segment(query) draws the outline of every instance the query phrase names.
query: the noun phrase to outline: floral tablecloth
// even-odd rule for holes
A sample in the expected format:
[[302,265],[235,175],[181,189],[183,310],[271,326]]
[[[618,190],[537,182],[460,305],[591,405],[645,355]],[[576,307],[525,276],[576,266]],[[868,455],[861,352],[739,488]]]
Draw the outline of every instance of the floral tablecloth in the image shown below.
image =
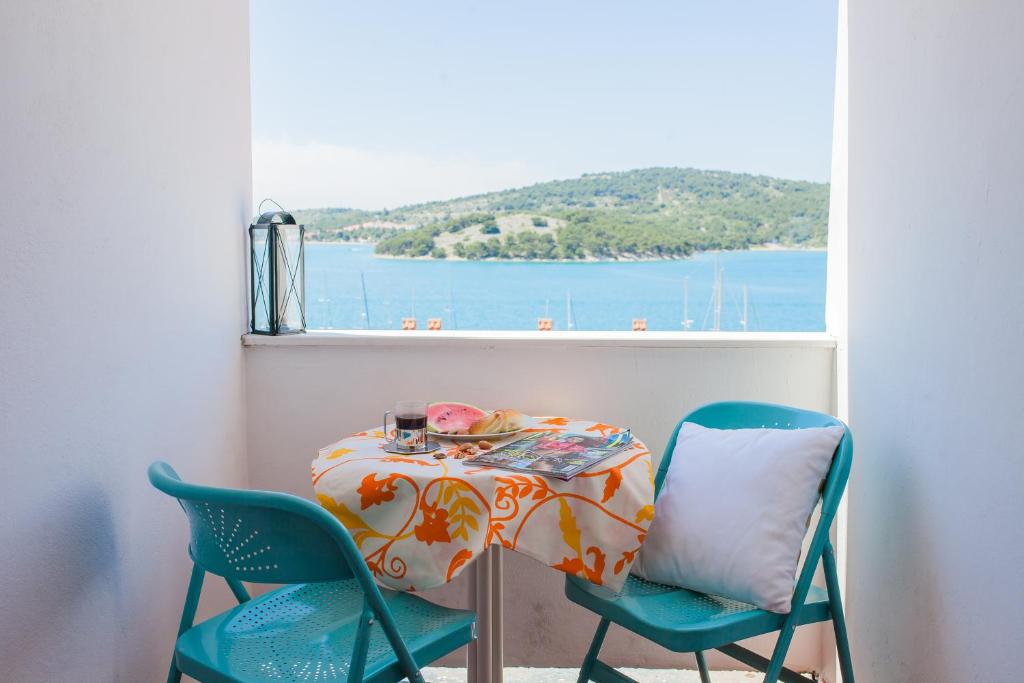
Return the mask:
[[[357,433],[322,449],[312,465],[312,480],[318,501],[347,527],[379,583],[400,590],[428,589],[450,581],[491,543],[534,557],[554,568],[615,590],[622,588],[654,513],[653,471],[649,450],[637,439],[626,449],[568,481],[474,465],[454,457],[458,445],[442,439],[448,455],[441,460],[429,455],[393,455],[383,450],[384,433],[380,429]],[[528,418],[527,430],[609,435],[620,432],[618,427],[598,422],[557,417]]]

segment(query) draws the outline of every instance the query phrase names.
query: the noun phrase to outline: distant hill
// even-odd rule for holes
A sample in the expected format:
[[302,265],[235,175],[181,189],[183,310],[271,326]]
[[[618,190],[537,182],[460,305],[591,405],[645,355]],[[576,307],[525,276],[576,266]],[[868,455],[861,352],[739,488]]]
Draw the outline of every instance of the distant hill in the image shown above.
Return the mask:
[[293,212],[314,241],[375,241],[377,254],[386,256],[485,259],[612,259],[679,258],[703,249],[741,249],[765,245],[788,247],[824,247],[827,235],[829,185],[718,171],[674,168],[653,168],[625,172],[590,174],[575,179],[546,182],[526,187],[381,211],[318,209]]

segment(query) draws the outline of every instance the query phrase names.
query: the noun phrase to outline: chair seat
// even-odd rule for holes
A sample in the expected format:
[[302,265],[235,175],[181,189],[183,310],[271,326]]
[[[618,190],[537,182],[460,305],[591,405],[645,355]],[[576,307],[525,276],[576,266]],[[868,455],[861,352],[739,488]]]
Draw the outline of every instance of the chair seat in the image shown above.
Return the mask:
[[[205,683],[240,682],[345,681],[348,674],[353,646],[363,605],[363,594],[354,580],[291,585],[265,594],[197,625],[184,633],[176,643],[176,660],[182,672]],[[470,642],[474,637],[475,613],[443,607],[409,594],[381,590],[411,653],[419,665],[425,664]],[[395,655],[376,619],[371,630],[364,680],[376,683],[400,681],[404,678]]]
[[[617,594],[577,577],[566,577],[565,593],[570,600],[621,626],[676,652],[691,652],[719,647],[747,638],[780,629],[786,616],[765,611],[746,603],[655,583],[630,575],[621,592]],[[800,618],[800,624],[830,620],[827,592],[823,589],[811,585]]]

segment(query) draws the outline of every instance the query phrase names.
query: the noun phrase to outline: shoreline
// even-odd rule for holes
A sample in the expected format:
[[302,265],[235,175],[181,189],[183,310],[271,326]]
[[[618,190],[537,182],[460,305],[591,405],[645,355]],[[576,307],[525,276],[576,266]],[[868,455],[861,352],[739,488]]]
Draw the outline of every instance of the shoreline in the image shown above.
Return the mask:
[[[450,256],[440,259],[429,256],[402,256],[373,254],[374,258],[389,260],[452,262],[520,263],[533,263],[544,264],[548,263],[567,264],[610,263],[648,263],[670,261],[685,261],[701,254],[744,252],[827,252],[827,247],[814,247],[771,245],[757,245],[743,249],[696,250],[685,257],[631,257],[602,259],[591,257],[583,259],[517,259],[499,258],[472,259]],[[324,241],[307,239],[305,244],[355,246],[372,246],[376,242],[362,241]]]

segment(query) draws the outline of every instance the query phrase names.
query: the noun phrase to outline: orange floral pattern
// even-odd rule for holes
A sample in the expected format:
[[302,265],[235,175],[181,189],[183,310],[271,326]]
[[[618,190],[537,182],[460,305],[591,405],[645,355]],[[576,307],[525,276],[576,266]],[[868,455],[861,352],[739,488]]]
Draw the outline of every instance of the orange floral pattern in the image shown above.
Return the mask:
[[448,510],[439,508],[436,504],[422,507],[422,522],[414,527],[415,538],[429,546],[435,542],[449,543],[451,539],[449,532]]
[[361,509],[365,510],[373,505],[379,505],[394,500],[397,486],[395,482],[398,476],[393,474],[382,480],[376,480],[376,473],[372,473],[363,478],[362,482],[357,491],[360,495],[360,499]]
[[[531,556],[559,570],[617,590],[623,584],[653,517],[653,467],[648,449],[636,439],[629,449],[568,481],[473,465],[455,458],[455,445],[445,441],[448,457],[392,455],[382,450],[384,433],[379,429],[360,432],[322,449],[312,465],[312,480],[319,503],[346,526],[379,583],[402,590],[431,588],[452,580],[485,548],[493,543]],[[608,436],[621,430],[610,424],[559,417],[530,418],[527,431],[594,432]]]

